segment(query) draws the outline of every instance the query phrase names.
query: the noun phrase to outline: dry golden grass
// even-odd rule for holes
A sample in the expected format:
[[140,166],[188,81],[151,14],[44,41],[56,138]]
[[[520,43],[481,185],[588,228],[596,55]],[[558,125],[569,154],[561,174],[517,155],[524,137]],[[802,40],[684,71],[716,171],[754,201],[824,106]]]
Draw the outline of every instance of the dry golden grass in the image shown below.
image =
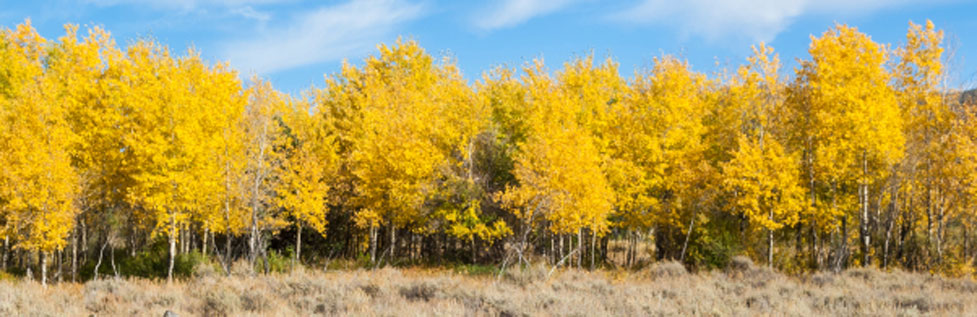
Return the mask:
[[247,274],[234,274],[228,278],[208,271],[190,280],[169,284],[139,279],[123,280],[110,279],[79,284],[59,284],[45,288],[34,282],[0,281],[0,316],[119,316],[161,316],[168,309],[182,316],[221,316],[370,315],[393,316],[416,315],[475,315],[490,316],[555,315],[617,316],[658,315],[759,315],[782,316],[837,315],[977,315],[977,282],[904,272],[885,273],[869,269],[852,270],[839,274],[822,273],[803,277],[790,277],[750,264],[740,262],[726,270],[691,274],[676,263],[659,263],[637,272],[615,271],[558,271],[547,278],[548,268],[537,266],[498,277],[461,275],[455,273],[414,269],[401,270],[393,269],[317,272],[299,270],[288,274],[251,276]]

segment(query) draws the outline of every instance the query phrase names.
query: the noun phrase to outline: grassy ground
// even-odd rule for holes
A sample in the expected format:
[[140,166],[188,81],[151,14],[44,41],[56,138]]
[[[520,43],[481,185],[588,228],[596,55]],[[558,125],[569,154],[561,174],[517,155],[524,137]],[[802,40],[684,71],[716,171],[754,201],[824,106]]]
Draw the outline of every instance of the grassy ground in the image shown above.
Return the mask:
[[977,282],[904,272],[885,273],[868,269],[851,270],[840,274],[821,273],[802,277],[787,277],[738,258],[727,270],[689,274],[677,263],[661,263],[637,272],[556,270],[550,277],[546,267],[534,267],[497,276],[444,270],[392,269],[317,272],[298,270],[290,273],[252,276],[242,269],[227,277],[206,269],[189,279],[171,284],[141,279],[108,279],[80,284],[66,283],[43,287],[33,282],[12,280],[0,281],[0,316],[51,315],[55,316],[118,315],[161,316],[168,309],[182,316],[313,315],[481,315],[504,316],[538,315],[623,316],[648,315],[770,315],[774,316],[845,315],[977,315]]

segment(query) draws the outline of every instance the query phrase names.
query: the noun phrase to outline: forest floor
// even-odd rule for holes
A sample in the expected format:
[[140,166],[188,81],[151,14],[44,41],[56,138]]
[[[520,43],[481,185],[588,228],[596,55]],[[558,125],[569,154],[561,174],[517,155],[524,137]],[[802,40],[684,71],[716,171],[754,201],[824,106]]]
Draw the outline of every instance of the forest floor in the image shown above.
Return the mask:
[[247,316],[362,315],[399,316],[432,315],[458,316],[467,315],[515,316],[530,315],[624,316],[663,315],[768,315],[773,316],[848,315],[934,315],[977,316],[977,282],[918,273],[883,272],[873,269],[854,269],[837,274],[827,273],[790,277],[745,261],[735,262],[726,270],[690,273],[677,263],[659,263],[639,271],[613,271],[553,270],[540,265],[499,275],[489,273],[475,274],[444,270],[412,269],[343,270],[325,272],[302,269],[280,274],[254,275],[235,269],[230,276],[207,270],[195,273],[194,277],[172,283],[142,279],[105,279],[83,283],[59,283],[45,287],[35,282],[16,280],[0,280],[0,316],[162,316],[168,310],[182,316]]

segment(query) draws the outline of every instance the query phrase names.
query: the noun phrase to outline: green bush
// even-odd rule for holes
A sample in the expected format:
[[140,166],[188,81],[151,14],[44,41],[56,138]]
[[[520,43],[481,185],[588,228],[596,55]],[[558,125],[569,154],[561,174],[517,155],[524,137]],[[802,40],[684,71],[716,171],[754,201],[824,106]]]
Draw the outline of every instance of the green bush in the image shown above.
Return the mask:
[[454,266],[454,271],[461,274],[479,276],[477,275],[489,276],[496,275],[499,271],[499,267],[492,265],[472,264],[460,263]]
[[[283,273],[289,271],[292,267],[292,249],[287,249],[283,255],[275,250],[269,250],[267,257],[269,269],[268,271],[271,272]],[[261,259],[257,259],[255,265],[255,272],[264,272],[265,270],[264,266],[265,262]]]
[[[131,256],[123,250],[115,250],[116,265],[121,276],[130,277],[138,277],[154,279],[166,279],[169,266],[169,259],[168,246],[165,241],[157,241],[144,251]],[[196,267],[202,264],[211,264],[211,259],[195,250],[190,252],[178,254],[174,260],[174,267],[173,271],[174,277],[185,278],[192,275]],[[80,267],[80,277],[84,280],[92,280],[97,257],[88,261]],[[111,264],[110,254],[107,250],[98,271],[100,276],[114,276]]]

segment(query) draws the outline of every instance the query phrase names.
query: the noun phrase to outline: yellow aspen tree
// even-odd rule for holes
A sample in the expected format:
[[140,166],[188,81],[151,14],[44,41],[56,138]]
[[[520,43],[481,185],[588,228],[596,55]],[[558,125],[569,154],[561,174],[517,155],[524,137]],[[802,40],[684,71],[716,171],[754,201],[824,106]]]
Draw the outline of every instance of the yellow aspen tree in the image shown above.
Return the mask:
[[513,171],[517,184],[508,186],[499,198],[503,205],[523,221],[526,228],[530,228],[540,220],[546,220],[549,231],[555,234],[576,234],[583,228],[588,227],[597,232],[605,232],[608,227],[607,217],[613,209],[613,193],[602,170],[602,159],[592,133],[578,122],[576,104],[560,92],[556,82],[545,72],[542,62],[537,60],[534,64],[526,67],[523,82],[527,87],[528,109],[528,134],[525,142],[520,144],[515,156],[515,166]]
[[[812,37],[810,48],[811,61],[803,61],[797,75],[803,100],[795,103],[803,108],[796,112],[808,117],[810,126],[797,125],[809,130],[806,147],[811,156],[811,162],[817,182],[828,187],[829,213],[841,215],[841,244],[835,258],[837,268],[847,261],[847,218],[854,215],[859,221],[859,239],[862,257],[859,262],[867,266],[871,260],[870,210],[871,186],[883,179],[903,154],[902,116],[889,83],[891,77],[884,66],[888,58],[885,47],[872,41],[870,37],[852,27],[838,25],[817,38]],[[858,189],[853,198],[848,188]]]
[[[927,253],[934,247],[936,263],[942,262],[944,251],[944,234],[947,220],[955,216],[955,209],[966,201],[967,184],[972,176],[967,167],[974,164],[973,155],[969,155],[964,121],[966,113],[960,109],[954,109],[951,94],[945,91],[947,74],[943,64],[943,32],[937,30],[930,20],[923,26],[909,22],[905,45],[895,51],[898,58],[894,68],[896,93],[905,115],[905,129],[907,141],[906,156],[902,162],[902,169],[912,184],[906,184],[907,189],[914,189],[907,195],[920,201],[923,210],[919,211],[919,219],[926,219]],[[891,220],[887,226],[886,243],[891,233]]]
[[[239,93],[225,94],[226,101],[217,103],[214,107],[218,128],[215,144],[211,149],[211,156],[216,166],[215,176],[218,181],[218,188],[212,197],[218,206],[211,210],[212,214],[205,220],[204,253],[207,245],[206,239],[209,231],[212,240],[216,241],[215,234],[225,234],[223,256],[214,244],[214,251],[222,263],[226,273],[230,274],[231,256],[231,246],[233,237],[243,234],[250,223],[249,213],[246,207],[244,179],[247,160],[241,159],[247,155],[245,151],[244,122],[245,107],[249,97],[246,90]],[[241,90],[240,83],[236,83],[236,89]],[[225,88],[233,91],[232,85]]]
[[[609,147],[612,140],[609,136],[613,113],[619,108],[627,87],[626,83],[619,73],[618,64],[610,58],[605,59],[602,63],[595,63],[593,54],[580,58],[575,58],[569,62],[564,64],[563,69],[555,76],[559,86],[559,92],[564,95],[576,110],[575,116],[580,125],[589,131],[593,138],[594,145],[597,149],[601,167],[606,176],[610,165]],[[599,226],[596,222],[587,228],[591,234],[591,265],[595,262],[594,253],[597,235],[604,235],[605,230],[598,230]],[[584,243],[583,230],[579,230],[577,242],[578,249],[577,266],[580,267],[584,253],[583,247]],[[602,215],[606,218],[610,215]],[[606,221],[602,219],[597,222]]]
[[[81,196],[78,200],[82,211],[76,222],[86,222],[85,228],[95,228],[102,237],[102,245],[120,241],[109,237],[118,236],[118,232],[134,224],[125,209],[129,207],[125,200],[126,189],[131,183],[125,159],[129,152],[124,151],[123,136],[127,122],[121,100],[123,96],[119,87],[125,86],[117,65],[123,61],[124,57],[107,32],[97,27],[88,30],[88,35],[79,42],[77,26],[66,25],[66,33],[53,48],[48,59],[48,73],[56,77],[61,92],[58,99],[68,109],[71,128],[79,137],[73,145],[73,163],[80,177]],[[77,278],[78,231],[74,231],[71,247],[71,279]],[[118,245],[112,244],[112,253]],[[98,254],[101,261],[102,252]]]
[[[510,185],[516,181],[512,172],[515,165],[515,156],[520,145],[525,142],[529,129],[528,116],[527,89],[518,79],[514,69],[499,66],[483,74],[483,78],[475,84],[478,101],[484,105],[490,113],[490,121],[484,133],[486,152],[480,160],[487,171],[479,186],[491,197],[492,208],[505,212],[499,205],[499,195]],[[511,223],[514,227],[499,218],[493,224],[486,239],[512,234],[514,228],[519,234],[515,238],[513,249],[521,252],[527,245],[532,228],[520,222]],[[485,223],[480,219],[473,224]]]
[[286,141],[281,120],[288,107],[288,97],[273,89],[270,83],[254,79],[248,93],[248,100],[244,114],[245,177],[243,183],[245,187],[244,195],[249,211],[249,242],[249,262],[253,265],[260,253],[265,262],[264,267],[267,273],[268,265],[263,235],[265,230],[284,227],[286,222],[277,211],[275,192],[278,178],[276,174],[283,161],[283,146]]
[[707,92],[712,83],[701,74],[691,71],[688,64],[673,57],[667,56],[655,59],[652,68],[646,72],[637,74],[624,102],[634,104],[626,107],[641,110],[636,111],[646,126],[640,128],[633,142],[654,148],[640,159],[643,178],[651,182],[654,200],[644,199],[646,203],[658,204],[658,209],[653,212],[643,212],[635,216],[643,217],[643,222],[650,223],[662,229],[655,232],[655,238],[661,252],[671,253],[662,255],[673,258],[684,259],[688,243],[696,222],[706,220],[705,216],[697,211],[705,208],[705,193],[700,190],[709,188],[710,178],[715,176],[716,171],[705,159],[706,145],[702,140],[707,130],[704,122],[707,112]]
[[422,232],[431,216],[437,214],[430,208],[425,208],[425,204],[441,192],[437,180],[445,175],[444,169],[452,169],[452,156],[463,162],[469,151],[468,146],[478,128],[478,114],[464,111],[473,98],[463,85],[456,68],[447,61],[439,65],[414,42],[400,40],[393,46],[380,45],[380,55],[367,58],[362,71],[348,66],[344,71],[345,79],[353,82],[358,91],[348,96],[358,110],[351,153],[351,167],[355,182],[356,202],[359,208],[353,216],[359,227],[369,229],[371,259],[376,259],[377,229],[385,221],[390,235],[388,254],[395,255],[397,228],[406,228],[414,232]]
[[[344,62],[341,71],[337,74],[326,77],[326,87],[312,91],[312,102],[317,109],[316,116],[328,136],[333,140],[337,157],[336,173],[330,183],[330,200],[335,202],[335,208],[343,220],[352,222],[359,208],[356,200],[353,152],[356,139],[356,128],[362,120],[361,105],[357,102],[355,97],[360,93],[358,89],[363,73],[349,64]],[[362,226],[358,223],[354,226],[347,226],[348,243],[344,247],[345,256],[353,256],[363,249],[370,247],[371,239],[362,240],[358,239],[361,234],[354,230],[359,229],[371,230],[369,226]],[[356,246],[355,241],[363,241]]]
[[740,117],[737,145],[730,160],[722,165],[723,185],[731,192],[734,209],[745,216],[753,224],[767,230],[767,261],[769,266],[773,266],[774,244],[774,231],[798,223],[800,214],[805,208],[802,202],[803,190],[800,186],[798,174],[799,161],[785,150],[780,141],[778,115],[782,114],[781,108],[785,106],[785,86],[778,74],[780,63],[772,48],[761,44],[749,59],[749,65],[739,67],[738,75],[730,85],[730,92],[733,106]]
[[616,199],[615,210],[616,225],[632,232],[650,231],[657,220],[656,215],[660,208],[659,191],[664,184],[664,171],[660,170],[664,165],[663,149],[660,145],[662,128],[656,120],[659,110],[635,99],[636,94],[628,87],[622,101],[612,110],[611,122],[607,133],[609,158],[605,168],[608,180],[614,189]]
[[0,41],[0,56],[4,56],[4,68],[11,67],[4,81],[9,83],[5,90],[2,116],[3,129],[0,133],[0,143],[5,153],[2,158],[5,169],[11,170],[3,175],[0,184],[3,188],[0,200],[4,202],[6,230],[16,241],[15,248],[39,252],[42,285],[47,283],[47,263],[50,252],[64,248],[78,211],[75,201],[78,194],[78,177],[71,163],[71,147],[76,139],[67,119],[69,109],[62,103],[57,101],[61,92],[57,84],[58,77],[45,74],[44,61],[47,57],[44,46],[47,41],[35,32],[28,21],[13,30],[3,30]]
[[177,243],[180,233],[202,206],[206,206],[199,195],[213,179],[205,179],[202,169],[209,163],[207,141],[211,137],[207,127],[206,117],[201,115],[205,104],[195,94],[194,82],[191,78],[198,75],[194,65],[199,64],[199,57],[192,52],[188,57],[177,59],[170,56],[168,49],[151,42],[141,41],[128,48],[127,54],[131,63],[127,78],[130,84],[126,106],[136,110],[130,115],[134,122],[133,127],[125,137],[127,151],[131,150],[136,169],[133,174],[134,185],[129,188],[128,196],[130,201],[148,211],[146,222],[154,224],[154,234],[167,236],[169,244],[169,266],[166,279],[172,280],[174,262],[177,254]]
[[292,219],[297,230],[295,252],[293,262],[301,261],[301,246],[302,228],[306,226],[311,227],[318,234],[325,235],[326,230],[330,185],[338,171],[338,155],[335,150],[335,143],[332,135],[326,130],[327,126],[321,122],[322,118],[314,109],[310,109],[307,102],[293,101],[283,117],[283,121],[288,130],[287,137],[284,147],[285,157],[281,166],[280,183],[276,188],[278,203]]
[[225,248],[222,260],[226,272],[229,265],[229,244],[233,235],[240,234],[247,225],[247,218],[242,202],[242,180],[244,176],[244,154],[243,121],[247,97],[237,73],[229,68],[224,62],[209,66],[200,58],[198,52],[192,51],[181,62],[181,67],[185,70],[187,83],[192,92],[193,105],[200,131],[194,146],[201,159],[193,166],[197,181],[193,183],[195,187],[193,199],[192,220],[203,230],[202,251],[207,254],[208,237],[220,233],[225,235]]
[[[439,173],[442,180],[438,195],[435,199],[436,211],[428,221],[431,225],[430,230],[441,230],[454,237],[470,243],[472,261],[476,261],[478,252],[476,238],[490,243],[511,233],[510,229],[498,214],[489,214],[483,205],[487,206],[492,203],[489,183],[493,181],[494,162],[489,158],[496,145],[495,132],[490,129],[493,106],[492,98],[482,94],[478,94],[466,83],[453,60],[447,57],[442,60],[437,70],[440,78],[437,84],[441,100],[437,112],[440,118],[435,137],[441,151],[447,159]],[[492,79],[484,78],[487,82]]]

